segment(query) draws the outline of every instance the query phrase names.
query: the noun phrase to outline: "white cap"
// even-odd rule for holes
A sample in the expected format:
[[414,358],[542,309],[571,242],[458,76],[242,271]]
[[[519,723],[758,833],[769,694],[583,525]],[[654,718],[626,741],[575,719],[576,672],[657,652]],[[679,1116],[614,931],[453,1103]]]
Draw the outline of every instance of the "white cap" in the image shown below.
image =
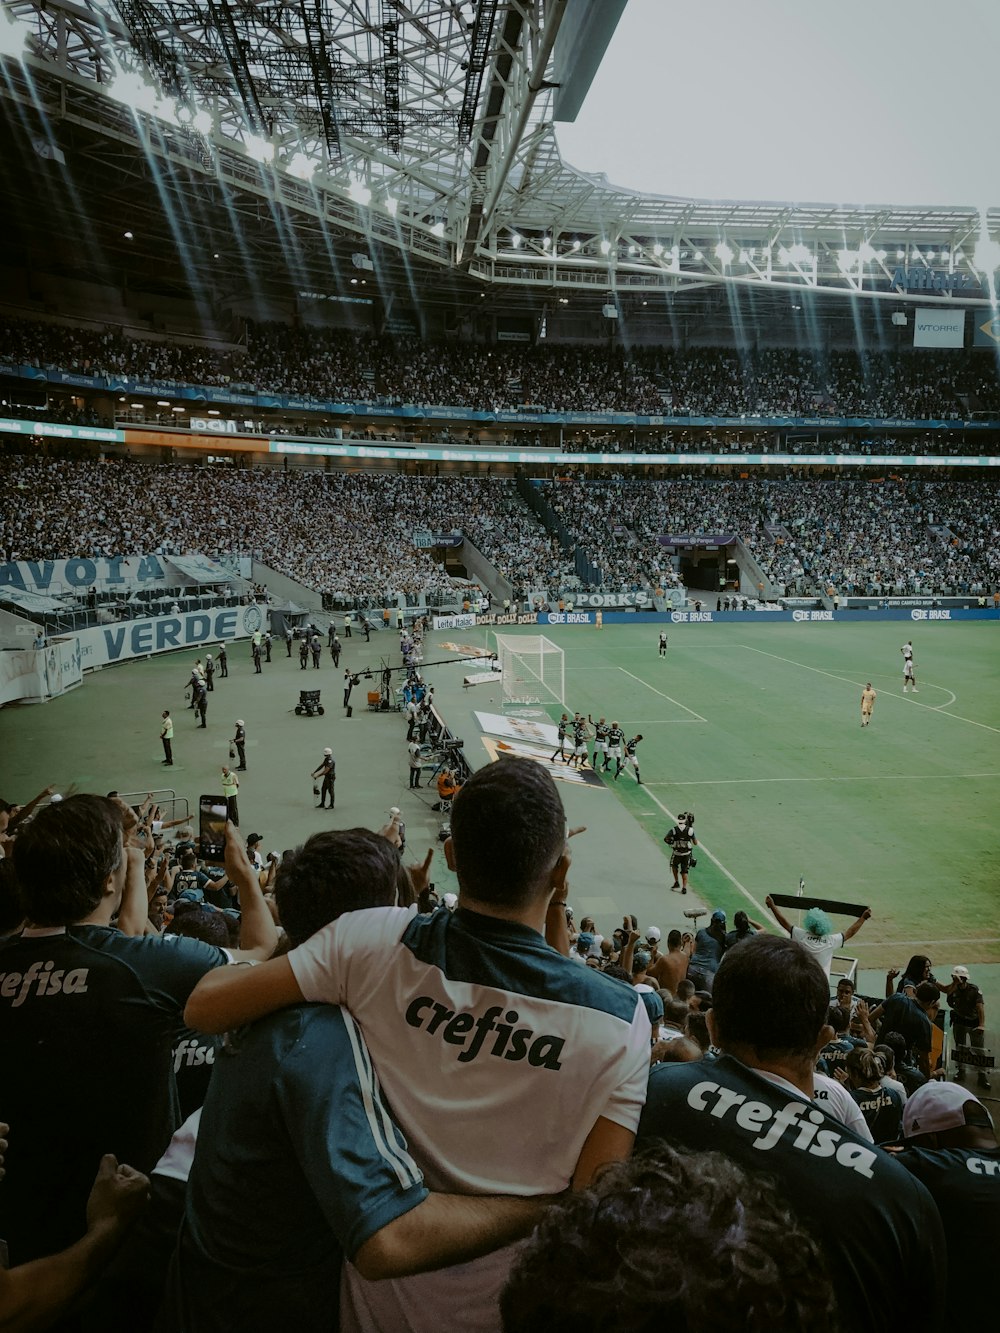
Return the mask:
[[449,910],[452,910],[456,907],[458,899],[456,894],[449,892],[444,894],[442,900],[444,904]]
[[401,810],[397,807],[392,807],[388,810],[391,816],[399,816]]
[[967,980],[969,977],[969,973],[966,967],[959,965],[952,969],[951,974],[953,978],[962,978]]
[[921,1086],[908,1099],[904,1109],[903,1128],[904,1137],[909,1138],[920,1134],[940,1132],[955,1128],[962,1128],[968,1123],[965,1110],[967,1104],[981,1105],[978,1098],[959,1084],[943,1081],[934,1081]]
[[236,725],[241,727],[245,725],[244,721],[241,719],[237,719],[236,721]]
[[53,793],[50,798],[50,803],[55,803],[60,802],[64,799],[62,795],[58,793]]
[[326,747],[323,752],[326,755],[332,755],[332,748]]
[[655,926],[647,927],[646,936],[647,941],[654,942],[658,942],[661,938],[661,932],[659,928]]

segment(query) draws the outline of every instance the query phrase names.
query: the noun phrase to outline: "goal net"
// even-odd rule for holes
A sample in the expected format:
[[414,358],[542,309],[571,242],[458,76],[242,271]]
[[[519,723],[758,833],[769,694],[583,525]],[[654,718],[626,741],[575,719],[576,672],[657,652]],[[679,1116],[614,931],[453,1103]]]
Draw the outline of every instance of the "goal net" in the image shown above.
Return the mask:
[[504,706],[556,703],[565,707],[565,678],[564,651],[545,636],[508,636],[496,634],[497,654],[502,677],[502,701]]

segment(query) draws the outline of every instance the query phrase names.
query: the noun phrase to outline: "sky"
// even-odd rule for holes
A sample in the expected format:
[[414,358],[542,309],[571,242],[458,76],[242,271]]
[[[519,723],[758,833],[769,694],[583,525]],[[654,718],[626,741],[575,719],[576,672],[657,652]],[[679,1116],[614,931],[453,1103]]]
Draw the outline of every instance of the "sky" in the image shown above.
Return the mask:
[[952,0],[947,4],[919,0],[729,0],[629,0],[576,122],[556,126],[565,161],[587,172],[605,172],[611,183],[649,193],[701,198],[837,203],[991,207],[1000,205],[1000,85],[990,75],[1000,48],[1000,0]]

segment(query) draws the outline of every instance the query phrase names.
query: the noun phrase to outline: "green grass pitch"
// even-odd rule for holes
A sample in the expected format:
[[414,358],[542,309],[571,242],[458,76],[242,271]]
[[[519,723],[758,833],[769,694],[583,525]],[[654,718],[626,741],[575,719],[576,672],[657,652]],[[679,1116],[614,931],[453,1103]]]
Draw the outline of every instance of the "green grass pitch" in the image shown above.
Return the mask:
[[[569,708],[618,718],[630,735],[641,731],[641,789],[627,773],[610,786],[651,837],[659,841],[667,815],[692,808],[703,847],[691,882],[706,901],[761,918],[767,892],[794,892],[802,875],[809,894],[871,904],[876,917],[857,940],[864,968],[887,965],[939,942],[939,955],[970,963],[1000,961],[1000,860],[996,832],[1000,776],[1000,679],[996,625],[985,623],[911,625],[900,621],[865,624],[726,624],[670,626],[667,656],[657,655],[658,625],[583,627],[549,633],[566,652],[566,701]],[[918,693],[902,694],[902,644],[912,633]],[[869,679],[878,693],[871,726],[860,727],[860,693]]]

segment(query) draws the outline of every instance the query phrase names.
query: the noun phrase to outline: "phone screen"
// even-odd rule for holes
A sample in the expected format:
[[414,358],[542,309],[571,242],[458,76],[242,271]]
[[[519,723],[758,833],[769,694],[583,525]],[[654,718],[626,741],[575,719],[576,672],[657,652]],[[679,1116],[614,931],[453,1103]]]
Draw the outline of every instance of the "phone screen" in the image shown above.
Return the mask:
[[221,864],[224,858],[227,809],[225,797],[220,795],[201,795],[199,799],[199,853],[204,859]]

